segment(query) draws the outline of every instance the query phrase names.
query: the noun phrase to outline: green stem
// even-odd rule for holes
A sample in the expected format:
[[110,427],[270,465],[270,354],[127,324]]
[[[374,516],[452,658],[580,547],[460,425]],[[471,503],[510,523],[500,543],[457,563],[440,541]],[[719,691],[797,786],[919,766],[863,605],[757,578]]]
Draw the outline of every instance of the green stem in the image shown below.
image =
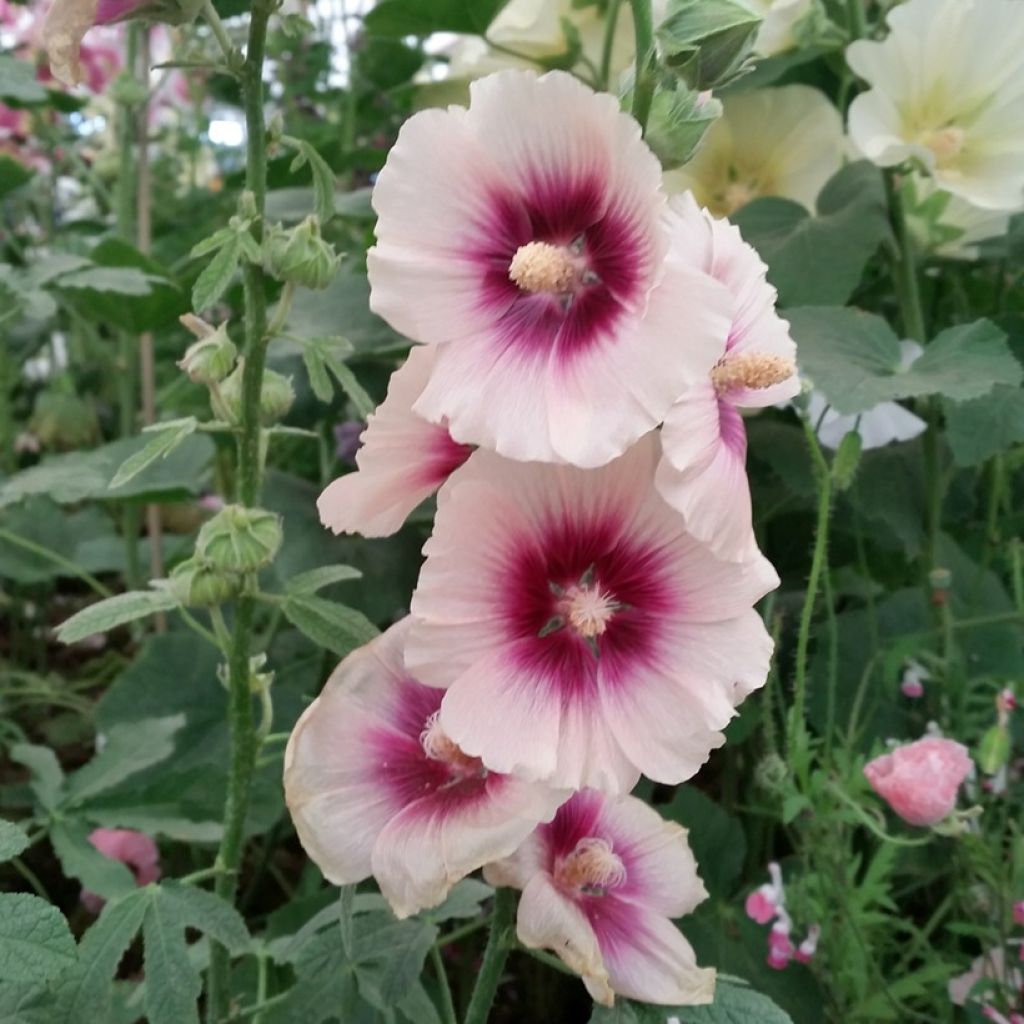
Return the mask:
[[655,87],[655,78],[653,65],[654,49],[653,18],[651,0],[630,0],[633,14],[636,47],[635,72],[632,107],[632,115],[640,125],[645,134]]
[[431,960],[438,982],[441,998],[441,1015],[443,1024],[458,1024],[458,1020],[451,989],[439,947],[435,944],[431,949]]
[[112,596],[112,592],[93,576],[65,557],[27,538],[23,537],[0,527],[0,539],[45,559],[86,583],[100,598],[107,598]]
[[[217,876],[215,894],[232,902],[237,892],[239,868],[244,844],[244,826],[250,799],[252,778],[258,749],[249,679],[249,665],[255,608],[254,596],[245,592],[237,601],[229,664],[229,720],[231,735],[231,755],[223,833],[216,864],[224,873]],[[243,370],[240,435],[238,441],[238,501],[249,507],[259,505],[261,484],[260,399],[268,344],[264,274],[260,265],[246,261],[243,271],[245,319],[245,365]],[[252,0],[246,58],[240,72],[247,132],[246,190],[251,194],[257,215],[252,230],[258,244],[262,238],[267,172],[263,69],[269,20],[275,6],[273,0]],[[209,977],[208,1020],[219,1022],[230,1015],[229,951],[218,943],[211,943]]]
[[217,42],[221,49],[229,68],[234,70],[238,55],[237,51],[234,46],[219,15],[210,0],[204,0],[199,10],[204,19],[208,24]]
[[863,0],[847,0],[847,27],[849,35],[851,41],[863,38],[866,34],[867,28]]
[[483,959],[471,997],[464,1024],[487,1024],[505,962],[514,940],[516,901],[515,891],[509,888],[500,888],[496,891],[494,908],[489,936]]
[[621,0],[610,0],[606,14],[605,32],[603,42],[598,86],[602,90],[609,90],[611,62],[618,19],[621,4]]
[[803,727],[805,713],[808,651],[811,626],[821,579],[826,569],[829,520],[831,505],[832,487],[830,469],[810,421],[804,417],[803,424],[815,471],[819,492],[814,544],[810,571],[799,623],[795,669],[795,689],[791,725],[788,738],[790,758],[793,759],[798,733]]

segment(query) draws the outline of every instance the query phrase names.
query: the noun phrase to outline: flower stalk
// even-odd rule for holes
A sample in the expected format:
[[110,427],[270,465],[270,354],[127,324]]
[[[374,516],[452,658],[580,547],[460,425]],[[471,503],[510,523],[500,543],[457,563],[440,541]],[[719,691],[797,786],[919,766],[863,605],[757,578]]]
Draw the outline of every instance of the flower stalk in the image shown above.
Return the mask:
[[515,940],[515,922],[516,900],[515,890],[508,888],[497,888],[495,896],[495,902],[488,940],[479,974],[471,997],[464,1024],[486,1024],[508,954]]
[[633,15],[636,49],[635,77],[631,112],[640,125],[642,132],[646,134],[647,126],[655,88],[655,78],[653,65],[654,47],[653,13],[651,0],[631,0]]

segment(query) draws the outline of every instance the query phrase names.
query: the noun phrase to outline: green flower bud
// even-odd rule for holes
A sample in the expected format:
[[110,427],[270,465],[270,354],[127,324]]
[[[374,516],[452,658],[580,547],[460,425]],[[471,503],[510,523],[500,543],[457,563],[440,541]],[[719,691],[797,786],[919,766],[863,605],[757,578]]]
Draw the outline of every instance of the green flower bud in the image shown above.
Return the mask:
[[223,572],[241,574],[255,572],[271,563],[281,545],[283,535],[279,516],[266,510],[249,508],[239,505],[228,505],[202,526],[196,544],[196,557],[203,566]]
[[237,350],[227,333],[227,323],[222,323],[213,333],[193,343],[186,351],[182,360],[177,364],[194,383],[206,385],[219,383],[226,378],[233,368],[237,354]]
[[667,16],[657,31],[658,39],[666,65],[693,89],[704,90],[721,87],[741,74],[763,19],[739,0],[670,0]]
[[832,478],[837,491],[845,491],[852,485],[860,461],[862,450],[862,438],[858,431],[852,430],[844,435],[837,450],[832,467]]
[[213,607],[224,603],[236,596],[239,590],[239,577],[227,574],[203,565],[193,558],[178,565],[171,573],[171,588],[178,600],[190,607]]
[[[260,422],[265,426],[273,425],[287,414],[295,400],[295,392],[290,379],[275,371],[267,369],[264,373],[260,399]],[[242,385],[244,370],[244,359],[239,359],[235,370],[220,384],[218,397],[220,409],[219,413],[227,416],[231,422],[238,423],[241,418]]]
[[278,228],[271,231],[265,240],[265,261],[269,272],[279,280],[296,284],[312,289],[323,289],[329,284],[336,274],[340,261],[332,246],[321,238],[317,219],[311,215],[289,232]]
[[1011,741],[1008,729],[1004,726],[996,725],[987,730],[980,742],[977,752],[977,763],[982,772],[988,775],[995,775],[1009,760],[1011,749]]
[[759,761],[755,768],[754,775],[756,786],[767,793],[776,794],[782,793],[786,781],[789,775],[789,769],[785,762],[779,755],[773,753],[767,755]]

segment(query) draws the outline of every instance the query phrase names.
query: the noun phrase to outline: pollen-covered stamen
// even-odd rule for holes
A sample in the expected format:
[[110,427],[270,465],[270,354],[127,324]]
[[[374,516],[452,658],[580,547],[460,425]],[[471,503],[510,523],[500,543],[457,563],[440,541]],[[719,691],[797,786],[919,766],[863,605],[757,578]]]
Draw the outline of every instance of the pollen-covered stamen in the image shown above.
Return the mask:
[[923,144],[929,148],[935,155],[937,163],[941,166],[957,157],[963,149],[966,139],[966,135],[963,129],[953,125],[948,126],[925,133],[922,139]]
[[483,769],[480,759],[465,754],[444,732],[440,725],[438,712],[434,712],[427,719],[423,730],[420,735],[420,741],[424,751],[429,758],[446,764],[462,777],[481,773]]
[[614,851],[609,840],[597,837],[586,837],[578,841],[572,852],[557,864],[554,873],[556,883],[565,890],[602,897],[611,889],[618,887],[626,881],[627,873],[622,860]]
[[543,292],[562,294],[571,292],[580,278],[579,256],[574,256],[573,249],[538,241],[533,241],[522,246],[516,251],[509,266],[508,276],[521,290],[532,293]]
[[788,380],[796,371],[794,363],[782,355],[753,352],[747,352],[725,357],[714,366],[711,372],[711,379],[717,394],[723,394],[731,390],[740,388],[756,390],[764,389]]
[[610,621],[621,606],[614,598],[595,584],[582,582],[568,588],[558,605],[560,614],[571,627],[581,636],[587,639],[594,638],[606,632]]

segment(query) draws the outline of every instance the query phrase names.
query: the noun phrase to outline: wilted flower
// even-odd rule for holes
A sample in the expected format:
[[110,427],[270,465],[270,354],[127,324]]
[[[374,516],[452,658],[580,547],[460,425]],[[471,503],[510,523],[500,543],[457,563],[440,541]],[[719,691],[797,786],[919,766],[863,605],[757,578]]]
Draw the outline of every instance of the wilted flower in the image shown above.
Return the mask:
[[896,814],[910,825],[930,826],[938,823],[950,815],[955,807],[959,788],[972,768],[972,762],[966,748],[953,740],[930,736],[900,747],[867,763],[863,771],[871,786],[889,805]]
[[468,756],[445,734],[437,718],[442,692],[419,684],[403,666],[403,649],[410,622],[406,618],[364,647],[350,654],[332,674],[319,698],[303,713],[288,742],[284,768],[285,797],[303,847],[329,881],[340,885],[356,883],[373,874],[399,918],[441,903],[454,883],[489,861],[510,855],[540,822],[549,820],[568,794],[488,771],[477,758]]
[[518,910],[517,935],[525,947],[550,949],[581,977],[594,1001],[611,1006],[617,994],[655,1004],[685,1005],[706,1004],[714,998],[715,970],[697,967],[693,949],[670,919],[689,913],[707,897],[683,828],[663,820],[653,809],[631,795],[612,798],[584,789],[563,805],[549,825],[541,825],[513,856],[485,868],[485,877],[494,885],[509,885],[523,890]]
[[439,488],[453,471],[467,459],[472,449],[453,441],[445,426],[432,423],[413,412],[414,404],[422,393],[434,365],[436,352],[434,346],[412,349],[406,363],[392,375],[386,399],[371,416],[362,435],[362,445],[355,454],[358,471],[344,475],[330,484],[319,497],[317,504],[322,523],[336,533],[359,533],[369,537],[387,536],[398,530],[412,511]]
[[1014,0],[908,0],[888,11],[889,35],[880,42],[861,40],[849,45],[846,58],[851,68],[872,87],[853,101],[849,113],[850,138],[863,154],[880,166],[893,166],[914,158],[944,189],[987,209],[1016,210],[1024,206],[1024,8]]
[[597,466],[608,462],[658,423],[690,378],[708,372],[728,331],[729,298],[717,283],[666,256],[659,163],[641,140],[638,123],[620,111],[615,97],[595,93],[567,74],[554,72],[541,76],[509,71],[472,83],[470,107],[421,111],[405,123],[374,188],[378,243],[368,254],[372,308],[414,341],[440,346],[428,381],[413,410],[436,423],[445,423],[457,442],[483,445],[511,458]]
[[699,204],[716,216],[728,216],[757,197],[777,196],[793,200],[813,211],[820,190],[843,163],[845,142],[840,114],[824,94],[809,86],[796,84],[740,93],[723,97],[723,116],[711,126],[694,158],[683,167],[665,174],[665,188],[671,193],[691,190]]
[[688,531],[723,559],[740,560],[752,557],[757,550],[753,532],[751,498],[745,467],[747,438],[739,408],[765,407],[794,396],[800,389],[795,360],[796,350],[786,323],[775,312],[776,290],[766,282],[766,266],[733,226],[699,209],[691,194],[683,194],[670,202],[672,250],[689,264],[711,275],[727,288],[733,301],[730,330],[717,362],[704,378],[684,390],[667,416],[661,433],[663,454],[656,476],[656,486],[666,501],[682,515]]
[[[88,840],[93,847],[106,857],[120,862],[130,869],[138,886],[148,885],[161,877],[158,847],[151,837],[140,832],[124,829],[97,828],[90,833]],[[99,913],[105,902],[103,898],[88,890],[83,889],[81,895],[82,904],[92,913]]]
[[614,792],[629,791],[641,771],[656,781],[675,784],[694,774],[716,746],[738,703],[765,682],[773,642],[752,605],[779,582],[770,564],[759,556],[745,563],[722,562],[687,533],[681,519],[653,490],[653,473],[660,453],[656,436],[648,436],[621,458],[599,470],[512,462],[480,449],[440,490],[434,533],[425,546],[426,559],[411,605],[416,624],[406,647],[407,665],[424,683],[449,688],[442,705],[441,724],[456,743],[494,769],[573,788],[588,786]]

